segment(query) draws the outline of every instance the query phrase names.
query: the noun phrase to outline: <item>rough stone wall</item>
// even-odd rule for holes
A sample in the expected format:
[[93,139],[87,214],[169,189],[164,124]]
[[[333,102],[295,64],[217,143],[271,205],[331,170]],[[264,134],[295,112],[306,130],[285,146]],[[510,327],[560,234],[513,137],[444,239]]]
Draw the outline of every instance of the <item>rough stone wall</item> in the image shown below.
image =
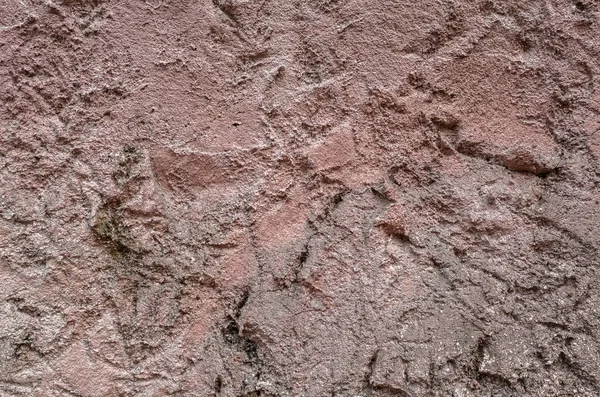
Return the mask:
[[600,3],[593,0],[212,0],[1,0],[0,5],[0,393],[1,397],[341,396],[599,396],[600,386]]

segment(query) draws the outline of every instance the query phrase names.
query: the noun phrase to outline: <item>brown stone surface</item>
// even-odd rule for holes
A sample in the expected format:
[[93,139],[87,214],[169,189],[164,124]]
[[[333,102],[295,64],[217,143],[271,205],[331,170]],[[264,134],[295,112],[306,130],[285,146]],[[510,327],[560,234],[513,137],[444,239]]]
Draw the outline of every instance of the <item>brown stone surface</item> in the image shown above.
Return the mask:
[[0,397],[81,397],[456,396],[600,396],[600,3],[592,0],[450,0],[446,1],[332,0],[1,0],[0,5]]

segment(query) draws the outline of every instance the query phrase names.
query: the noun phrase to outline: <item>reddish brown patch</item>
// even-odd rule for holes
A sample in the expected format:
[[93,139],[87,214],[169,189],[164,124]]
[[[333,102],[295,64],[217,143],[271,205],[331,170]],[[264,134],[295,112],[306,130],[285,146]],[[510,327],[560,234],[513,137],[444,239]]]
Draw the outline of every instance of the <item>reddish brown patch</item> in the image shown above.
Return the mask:
[[78,394],[93,397],[116,397],[119,395],[117,385],[114,380],[121,374],[117,371],[99,360],[94,359],[89,355],[84,343],[80,341],[75,343],[66,350],[58,360],[56,364],[56,369],[60,371],[62,379],[67,383],[67,388]]
[[309,150],[309,157],[318,171],[322,171],[339,168],[349,164],[357,157],[355,152],[352,132],[349,126],[344,126],[329,135],[323,144],[317,146]]
[[382,219],[378,223],[383,229],[387,233],[394,236],[402,237],[407,235],[408,231],[408,224],[406,211],[403,205],[397,203],[393,203],[387,211]]
[[211,185],[224,183],[233,181],[236,177],[226,160],[215,155],[205,154],[181,154],[168,149],[155,151],[151,157],[154,172],[159,182],[163,187],[175,190],[184,189],[188,187],[195,188],[204,188]]
[[227,252],[218,260],[221,265],[219,276],[219,283],[224,289],[236,291],[237,290],[243,290],[249,286],[257,275],[257,262],[248,239],[243,239],[238,247],[234,248],[232,252]]
[[289,199],[267,213],[257,220],[257,224],[256,231],[258,244],[263,247],[277,247],[296,240],[305,234],[307,230],[307,217],[309,209],[306,200],[305,192],[300,188],[296,188]]
[[441,172],[446,175],[454,177],[461,177],[466,175],[469,171],[468,165],[462,160],[460,156],[451,155],[453,156],[443,156],[440,158]]
[[465,154],[492,159],[512,170],[539,173],[546,172],[556,167],[559,161],[559,148],[548,133],[542,128],[526,120],[547,111],[549,106],[550,94],[539,88],[536,77],[526,78],[518,67],[494,56],[485,56],[452,62],[452,72],[448,68],[448,80],[454,82],[449,88],[458,92],[462,109],[457,112],[461,120],[458,132],[458,149]]
[[202,300],[203,305],[196,310],[194,314],[194,321],[189,326],[188,330],[183,332],[183,340],[186,346],[192,351],[197,347],[202,345],[205,341],[210,332],[215,320],[216,304],[209,300]]

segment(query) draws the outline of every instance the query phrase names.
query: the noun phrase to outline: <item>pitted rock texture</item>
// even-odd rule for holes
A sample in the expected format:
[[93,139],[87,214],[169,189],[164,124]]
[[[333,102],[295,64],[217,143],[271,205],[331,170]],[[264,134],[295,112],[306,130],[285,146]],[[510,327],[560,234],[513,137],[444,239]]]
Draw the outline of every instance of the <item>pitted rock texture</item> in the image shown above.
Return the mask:
[[2,0],[0,10],[0,395],[13,397],[364,396],[600,396],[600,3],[592,0],[394,0],[204,0]]

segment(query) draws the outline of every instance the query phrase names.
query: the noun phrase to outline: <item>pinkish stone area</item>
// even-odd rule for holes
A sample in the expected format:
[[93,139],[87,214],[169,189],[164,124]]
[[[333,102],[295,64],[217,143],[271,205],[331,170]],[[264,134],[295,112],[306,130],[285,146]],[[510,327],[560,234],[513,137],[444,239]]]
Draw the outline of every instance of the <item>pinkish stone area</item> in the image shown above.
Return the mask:
[[600,396],[600,3],[592,0],[453,0],[449,1],[329,0],[1,0],[0,5],[0,397],[383,397]]

